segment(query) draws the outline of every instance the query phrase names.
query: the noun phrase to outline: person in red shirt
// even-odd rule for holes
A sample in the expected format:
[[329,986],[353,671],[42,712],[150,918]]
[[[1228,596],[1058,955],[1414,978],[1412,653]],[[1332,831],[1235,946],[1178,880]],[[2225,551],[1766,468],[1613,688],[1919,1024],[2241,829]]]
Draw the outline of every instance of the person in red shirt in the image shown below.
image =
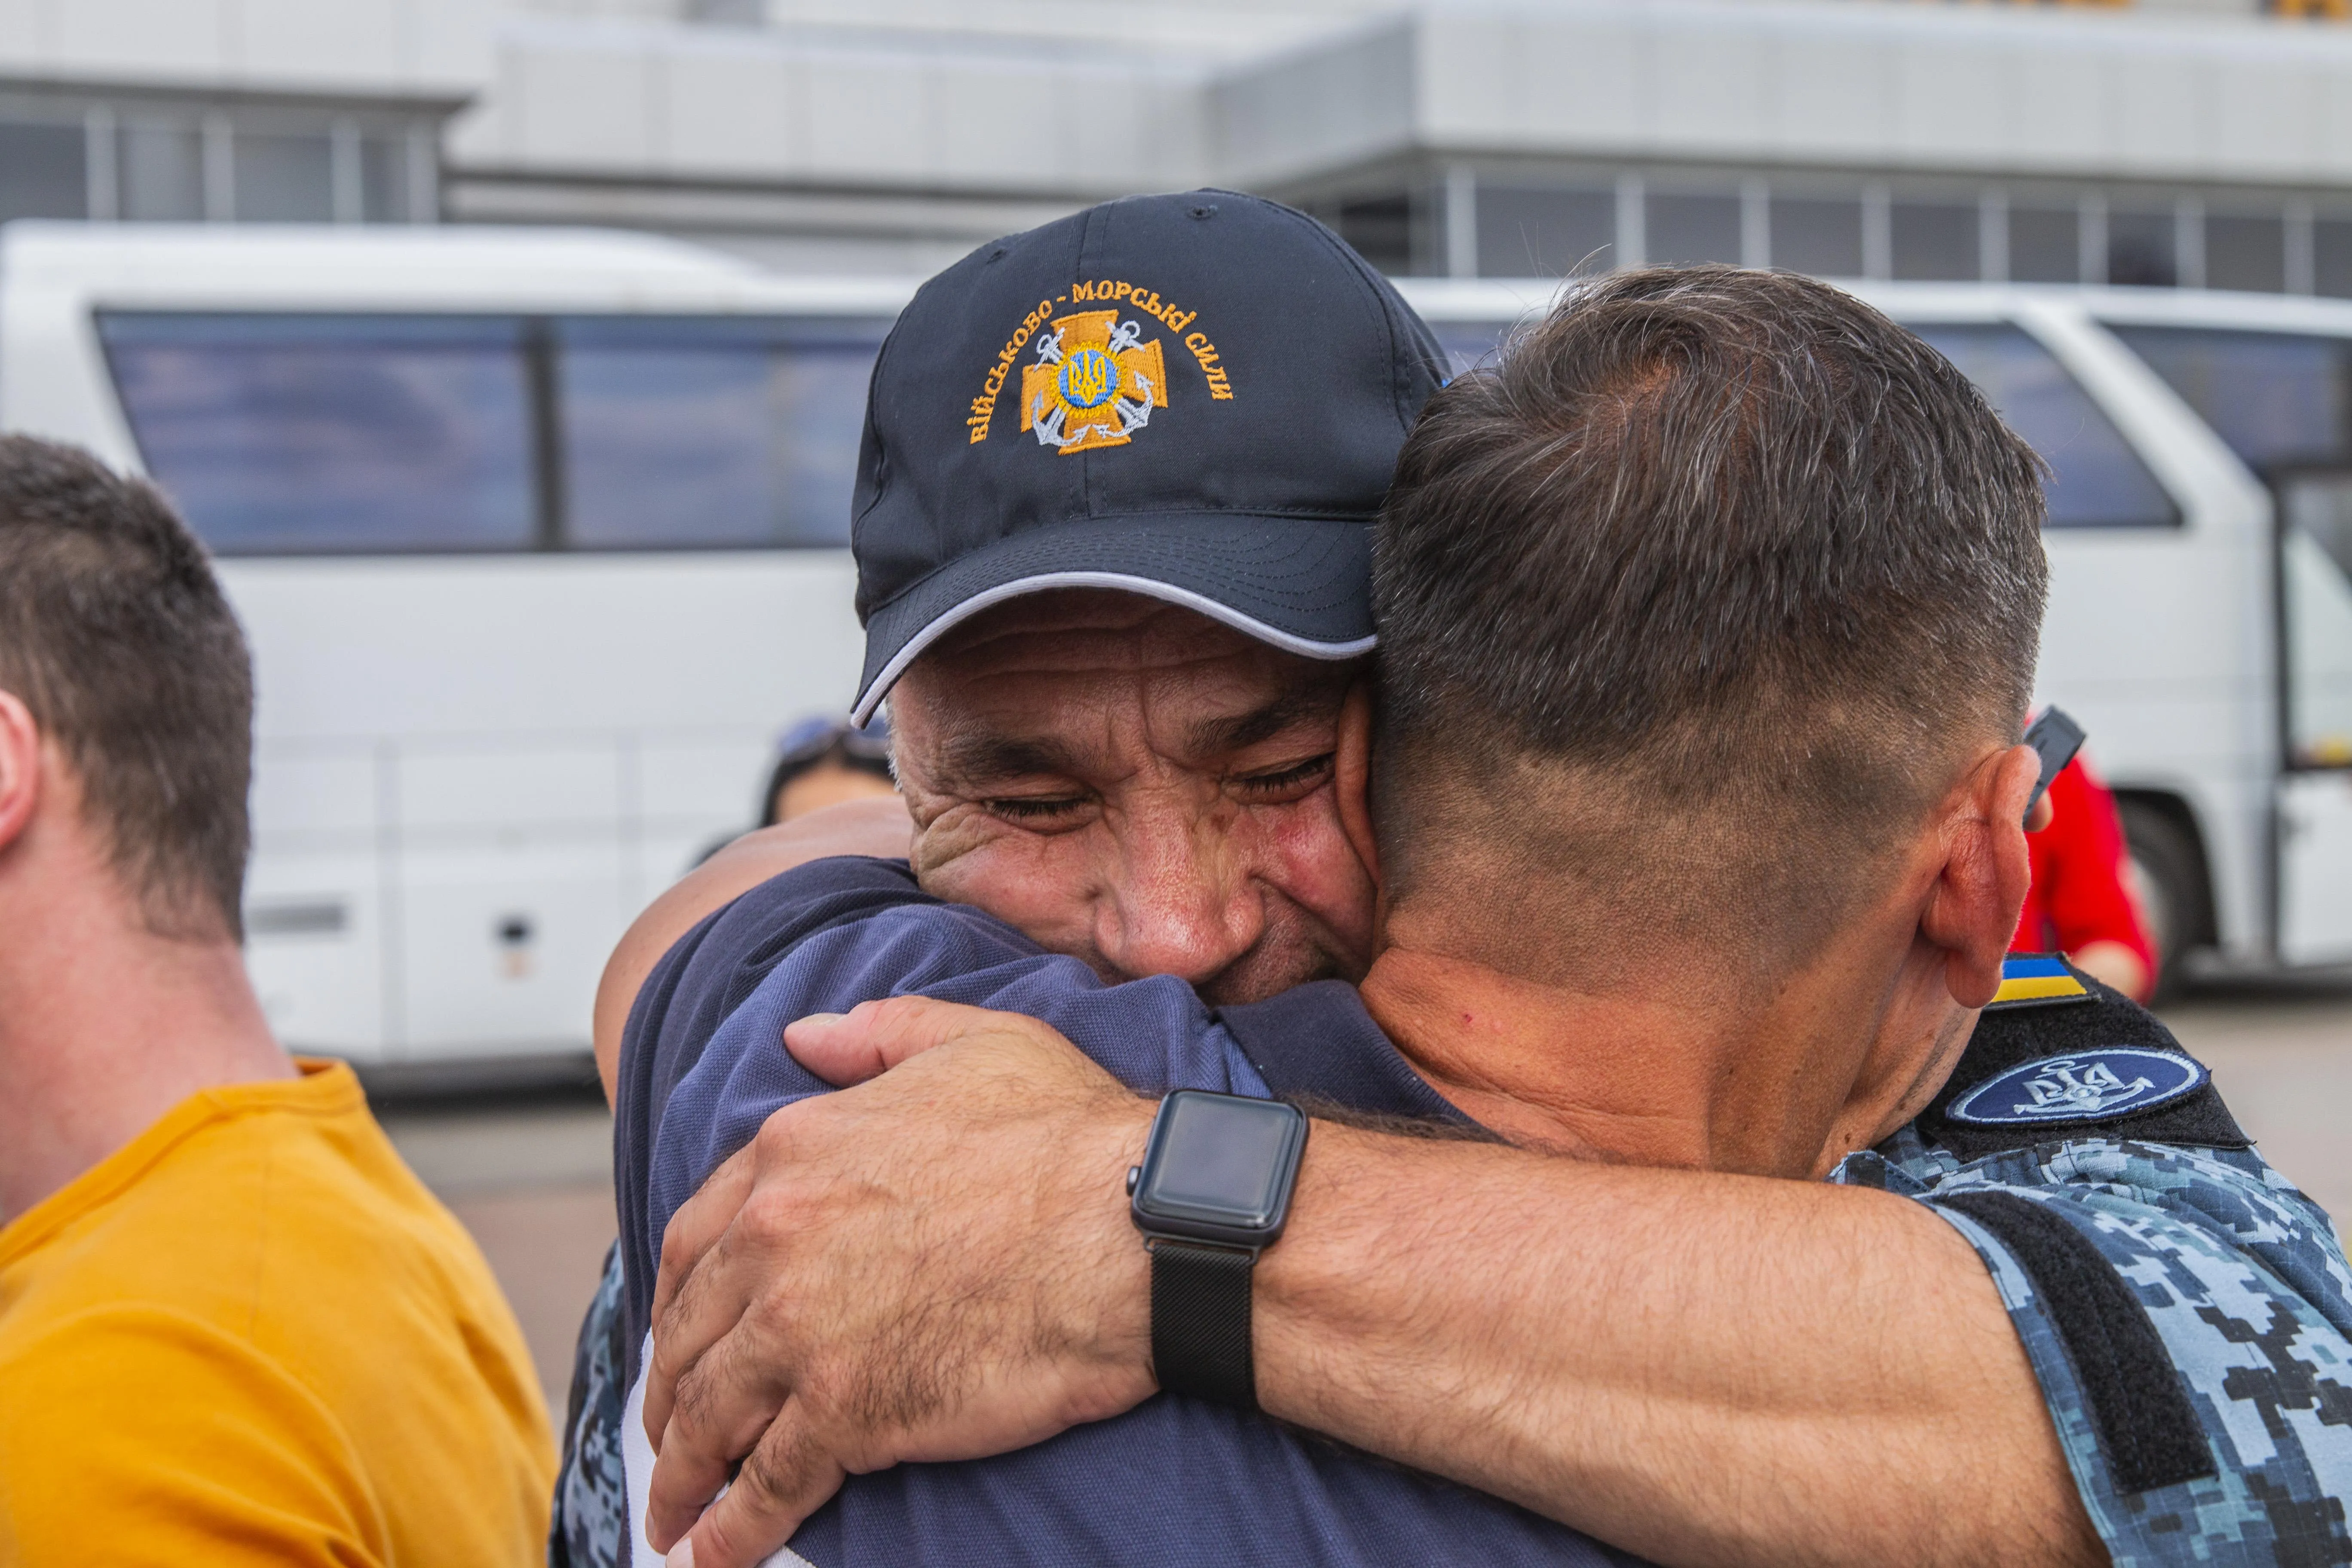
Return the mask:
[[2138,903],[2128,885],[2127,848],[2113,796],[2079,755],[2053,779],[2048,793],[2054,816],[2048,826],[2028,834],[2032,879],[2011,947],[2015,952],[2062,952],[2079,969],[2140,1002],[2154,993],[2158,963]]

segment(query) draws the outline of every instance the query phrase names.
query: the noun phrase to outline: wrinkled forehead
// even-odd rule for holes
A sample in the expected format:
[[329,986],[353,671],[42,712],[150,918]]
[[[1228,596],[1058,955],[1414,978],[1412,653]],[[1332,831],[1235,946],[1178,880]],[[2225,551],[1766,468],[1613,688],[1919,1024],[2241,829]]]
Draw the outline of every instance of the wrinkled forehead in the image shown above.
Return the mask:
[[1171,760],[1203,766],[1291,731],[1331,723],[1361,663],[1310,659],[1278,649],[1188,608],[1117,591],[1080,590],[1030,595],[993,607],[941,639],[910,668],[891,697],[892,723],[904,763],[969,771],[986,753],[1009,762],[1020,753],[1055,754],[1066,765],[1091,756],[1110,766],[1119,753],[1146,749]]

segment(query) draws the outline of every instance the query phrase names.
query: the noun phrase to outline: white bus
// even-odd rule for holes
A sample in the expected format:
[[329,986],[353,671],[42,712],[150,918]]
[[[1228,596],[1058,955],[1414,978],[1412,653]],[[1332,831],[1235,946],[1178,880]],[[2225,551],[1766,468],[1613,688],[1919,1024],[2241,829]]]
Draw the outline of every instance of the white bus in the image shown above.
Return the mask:
[[[2090,755],[2116,795],[2145,903],[2172,975],[2320,967],[2352,962],[2352,303],[2197,290],[1848,284],[1950,356],[2053,468],[2045,539],[2053,576],[2036,700],[2063,706],[2086,725]],[[1495,321],[1549,297],[1545,284],[1411,284],[1407,291],[1459,357],[1485,351]]]
[[376,1065],[530,1058],[584,1049],[594,980],[627,920],[717,837],[748,826],[775,731],[803,713],[847,706],[860,657],[846,542],[851,477],[873,356],[908,286],[788,281],[705,251],[644,237],[462,229],[245,229],[16,224],[0,243],[0,426],[72,440],[161,482],[212,548],[255,650],[259,697],[247,961],[273,1023],[289,1044]]
[[[584,1047],[595,974],[626,920],[713,839],[749,823],[772,734],[793,717],[845,704],[860,654],[845,542],[851,476],[873,353],[914,283],[783,279],[690,247],[635,236],[548,231],[153,228],[17,224],[0,241],[0,426],[72,439],[164,485],[212,548],[255,647],[260,692],[247,962],[288,1043],[381,1068],[566,1057]],[[2196,966],[2248,971],[2352,960],[2352,305],[2190,292],[1857,285],[1951,355],[2051,462],[2053,593],[2041,690],[2081,717],[2114,786],[2168,952]],[[1404,289],[1465,363],[1553,293],[1552,284],[1408,282]]]

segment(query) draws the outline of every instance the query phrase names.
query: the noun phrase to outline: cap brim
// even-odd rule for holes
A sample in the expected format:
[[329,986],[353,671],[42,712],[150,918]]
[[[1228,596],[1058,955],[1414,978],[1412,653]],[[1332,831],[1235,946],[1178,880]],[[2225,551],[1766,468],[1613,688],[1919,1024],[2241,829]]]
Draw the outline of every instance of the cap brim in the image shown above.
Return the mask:
[[867,616],[866,661],[852,721],[865,723],[908,666],[944,634],[969,617],[1013,598],[1056,589],[1099,588],[1131,592],[1189,608],[1284,650],[1312,658],[1335,660],[1360,656],[1375,646],[1369,605],[1371,528],[1360,520],[1254,515],[1173,513],[1080,520],[1029,530],[953,561],[915,584]]

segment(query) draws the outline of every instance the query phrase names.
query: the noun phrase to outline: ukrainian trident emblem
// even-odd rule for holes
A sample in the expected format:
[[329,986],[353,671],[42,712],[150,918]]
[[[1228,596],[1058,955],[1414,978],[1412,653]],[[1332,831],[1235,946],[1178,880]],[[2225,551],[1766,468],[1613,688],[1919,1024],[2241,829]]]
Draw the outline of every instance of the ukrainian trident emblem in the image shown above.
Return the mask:
[[2061,1057],[2043,1062],[2041,1074],[2021,1085],[2030,1099],[2014,1106],[2015,1114],[2048,1117],[2063,1113],[2096,1114],[2141,1097],[2155,1087],[2151,1079],[2141,1075],[2127,1082],[2105,1061],[2096,1058],[2080,1058]]
[[1148,424],[1152,408],[1167,406],[1164,359],[1160,342],[1143,342],[1138,322],[1118,321],[1116,310],[1072,313],[1053,331],[1039,332],[1037,361],[1023,367],[1021,429],[1034,430],[1039,443],[1067,454],[1125,444]]

